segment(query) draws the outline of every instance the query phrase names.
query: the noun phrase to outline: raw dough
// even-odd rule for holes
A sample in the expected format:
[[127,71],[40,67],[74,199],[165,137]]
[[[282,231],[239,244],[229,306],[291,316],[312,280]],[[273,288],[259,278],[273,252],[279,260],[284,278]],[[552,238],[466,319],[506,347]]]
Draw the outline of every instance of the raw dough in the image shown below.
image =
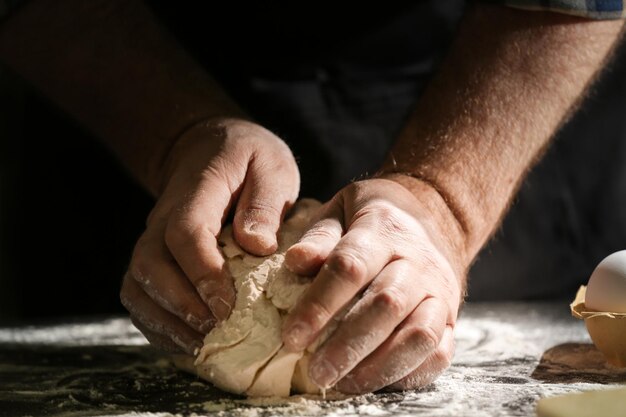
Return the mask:
[[[320,205],[318,201],[307,199],[299,201],[293,209],[293,213],[282,226],[278,238],[278,251],[272,255],[265,257],[255,257],[242,250],[234,240],[230,226],[224,228],[219,239],[227,265],[233,277],[237,295],[236,302],[230,317],[215,328],[208,334],[194,364],[198,375],[225,391],[252,396],[288,396],[292,388],[300,393],[320,393],[319,388],[309,380],[307,370],[309,352],[290,353],[282,349],[281,331],[283,319],[309,285],[310,279],[301,277],[289,271],[283,264],[286,250],[299,239],[309,223],[314,212]],[[319,340],[308,351],[319,345]]]

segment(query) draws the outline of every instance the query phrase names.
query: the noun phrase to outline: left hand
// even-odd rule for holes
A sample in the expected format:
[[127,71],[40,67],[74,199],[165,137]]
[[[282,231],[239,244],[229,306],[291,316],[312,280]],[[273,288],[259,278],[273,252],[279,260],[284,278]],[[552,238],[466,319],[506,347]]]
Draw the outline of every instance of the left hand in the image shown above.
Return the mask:
[[453,330],[462,296],[465,273],[468,262],[464,262],[462,233],[454,216],[438,193],[428,185],[408,176],[404,180],[412,183],[411,192],[398,182],[386,179],[371,179],[350,184],[322,207],[317,220],[286,255],[287,266],[296,273],[317,276],[285,323],[282,337],[288,350],[302,350],[312,343],[331,319],[357,296],[357,302],[347,313],[334,333],[313,355],[309,372],[312,381],[322,388],[333,387],[345,393],[365,393],[388,387],[394,389],[411,389],[429,384],[450,365],[454,349]]

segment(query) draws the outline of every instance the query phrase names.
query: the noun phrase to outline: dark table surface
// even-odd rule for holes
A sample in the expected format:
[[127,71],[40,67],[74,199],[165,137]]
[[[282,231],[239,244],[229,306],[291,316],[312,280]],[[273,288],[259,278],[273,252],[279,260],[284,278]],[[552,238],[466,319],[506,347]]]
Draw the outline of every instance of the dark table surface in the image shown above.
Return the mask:
[[319,398],[298,396],[287,399],[249,400],[224,393],[191,375],[176,370],[167,356],[151,349],[126,318],[115,318],[44,326],[0,327],[0,416],[76,416],[95,415],[166,416],[174,415],[265,416],[273,415],[394,416],[406,415],[451,416],[533,416],[536,401],[542,397],[583,390],[608,388],[626,382],[626,369],[611,368],[590,343],[583,323],[570,316],[567,302],[551,303],[502,303],[472,304],[465,306],[456,330],[457,351],[452,367],[433,384],[419,391],[373,394],[357,397],[331,397],[325,401]]

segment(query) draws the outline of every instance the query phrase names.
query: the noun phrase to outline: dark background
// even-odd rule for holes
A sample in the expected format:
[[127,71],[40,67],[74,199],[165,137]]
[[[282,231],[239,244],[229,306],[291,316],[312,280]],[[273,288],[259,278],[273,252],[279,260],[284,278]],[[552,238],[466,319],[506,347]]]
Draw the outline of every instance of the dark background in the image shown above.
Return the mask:
[[0,95],[0,158],[0,321],[90,314],[119,313],[124,311],[118,300],[119,286],[135,240],[141,233],[147,213],[153,201],[124,171],[103,146],[71,120],[6,72],[0,72],[2,84]]

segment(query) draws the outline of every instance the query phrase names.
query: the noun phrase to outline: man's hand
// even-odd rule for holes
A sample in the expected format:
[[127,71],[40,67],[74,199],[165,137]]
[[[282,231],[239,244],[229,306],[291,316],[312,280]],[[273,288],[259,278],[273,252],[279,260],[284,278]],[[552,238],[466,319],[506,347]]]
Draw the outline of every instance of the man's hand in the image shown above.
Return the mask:
[[371,391],[384,387],[411,388],[430,382],[449,363],[452,351],[452,334],[467,268],[487,239],[494,232],[528,170],[539,158],[554,133],[602,65],[622,30],[623,22],[597,22],[550,13],[535,13],[476,3],[469,7],[450,52],[417,104],[381,171],[408,175],[391,175],[395,181],[371,180],[351,184],[326,205],[320,219],[287,254],[288,265],[298,273],[319,274],[286,323],[283,338],[288,349],[303,349],[357,295],[357,300],[333,334],[313,356],[309,375],[320,387],[336,386],[340,390],[352,393]]
[[[164,348],[181,349],[191,354],[215,322],[227,316],[234,298],[234,291],[217,247],[216,238],[231,207],[235,207],[234,236],[245,250],[258,255],[271,253],[277,247],[275,234],[283,214],[299,192],[299,174],[294,159],[286,145],[273,134],[255,124],[243,121],[246,115],[213,78],[187,54],[142,0],[46,1],[29,1],[0,26],[0,58],[105,142],[140,183],[159,200],[148,219],[146,230],[137,243],[121,292],[121,299],[131,313],[133,321],[152,342]],[[207,39],[207,46],[220,40]]]
[[221,119],[201,123],[186,132],[177,142],[166,165],[166,177],[163,191],[147,221],[147,228],[136,244],[129,269],[125,276],[121,292],[122,303],[130,311],[133,322],[154,345],[170,350],[182,349],[191,355],[202,343],[202,337],[220,320],[227,318],[234,301],[234,291],[230,277],[218,248],[217,239],[224,221],[232,206],[236,207],[233,221],[235,238],[244,249],[256,255],[268,255],[277,249],[276,234],[283,215],[297,197],[299,190],[299,172],[290,150],[279,138],[258,125],[238,119]]
[[425,385],[449,366],[454,350],[453,331],[461,298],[465,269],[458,226],[451,212],[442,217],[442,211],[434,213],[435,207],[444,204],[439,195],[425,184],[418,184],[422,192],[422,200],[398,183],[387,179],[373,179],[354,183],[346,187],[321,208],[319,218],[286,255],[288,267],[299,274],[317,275],[311,286],[285,323],[283,338],[288,349],[301,351],[314,341],[326,325],[357,297],[356,304],[350,308],[337,329],[313,356],[309,372],[314,382],[324,389],[335,385],[341,391],[351,393],[369,392],[388,386],[399,389],[407,389]]

